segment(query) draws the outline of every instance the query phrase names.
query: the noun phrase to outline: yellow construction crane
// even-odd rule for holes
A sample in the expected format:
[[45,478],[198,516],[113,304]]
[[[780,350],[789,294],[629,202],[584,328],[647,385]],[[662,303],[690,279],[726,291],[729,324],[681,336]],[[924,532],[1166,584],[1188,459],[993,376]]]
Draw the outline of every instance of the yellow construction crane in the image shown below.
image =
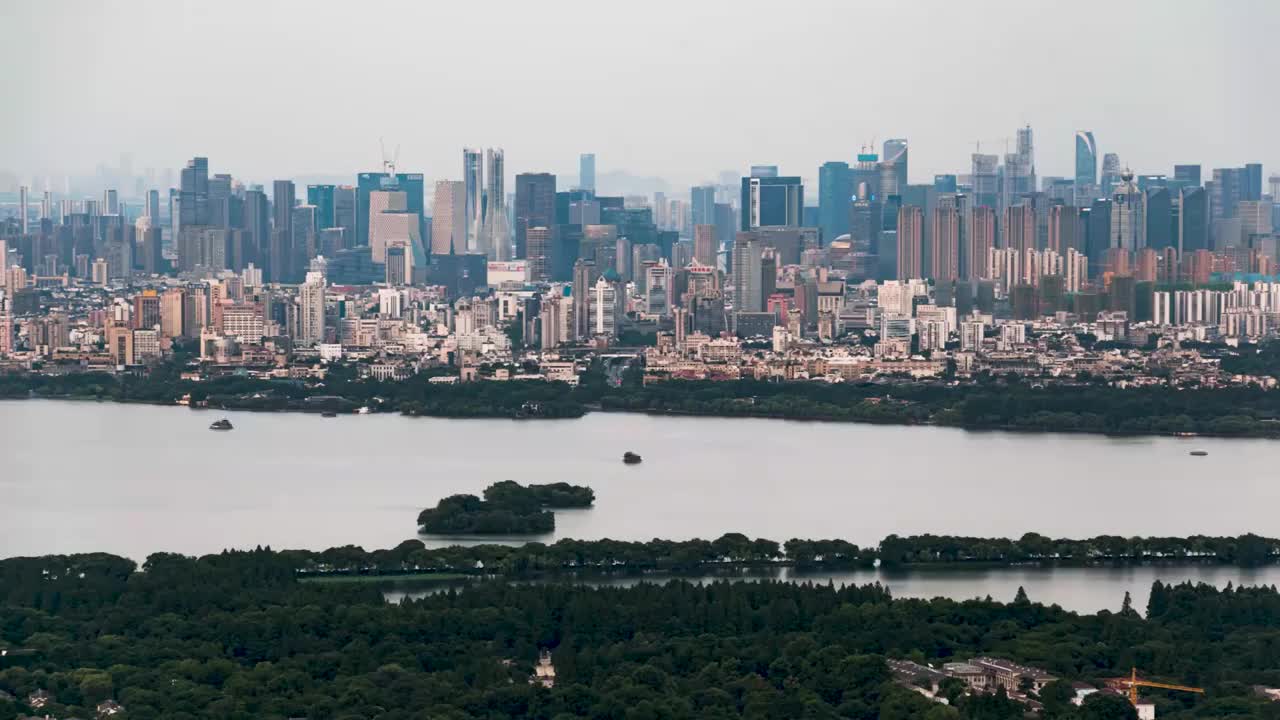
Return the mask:
[[1138,702],[1138,687],[1148,687],[1204,694],[1205,690],[1203,688],[1156,682],[1147,680],[1139,679],[1136,673],[1136,668],[1132,668],[1130,678],[1120,680],[1121,684],[1127,684],[1129,687],[1129,698],[1132,705],[1137,706]]

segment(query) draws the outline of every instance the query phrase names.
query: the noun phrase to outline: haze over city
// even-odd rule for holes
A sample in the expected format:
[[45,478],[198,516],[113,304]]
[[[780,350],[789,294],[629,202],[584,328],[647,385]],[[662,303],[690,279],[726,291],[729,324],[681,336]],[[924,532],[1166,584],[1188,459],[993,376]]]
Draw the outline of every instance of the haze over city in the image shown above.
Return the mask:
[[1273,51],[1280,1],[1098,0],[711,0],[634,2],[416,0],[0,0],[0,558],[0,720],[1280,720],[1280,484],[1273,480],[1280,430],[1280,113]]
[[912,143],[912,181],[965,169],[978,141],[984,152],[1003,154],[1015,128],[1029,124],[1037,130],[1038,175],[1071,175],[1074,130],[1093,129],[1101,152],[1115,152],[1137,172],[1166,172],[1175,161],[1214,167],[1280,160],[1280,136],[1273,128],[1280,106],[1266,43],[1280,23],[1280,2],[1096,2],[869,3],[655,2],[640,6],[577,2],[538,3],[232,2],[8,2],[0,12],[7,38],[0,46],[9,109],[0,120],[0,189],[34,178],[81,177],[129,153],[135,168],[179,168],[198,153],[251,182],[312,175],[346,176],[380,167],[379,137],[400,150],[399,167],[432,180],[457,177],[459,147],[489,144],[505,147],[509,171],[544,170],[571,179],[579,152],[596,152],[602,177],[613,170],[663,178],[676,188],[710,180],[723,170],[743,171],[749,163],[770,163],[812,182],[822,161],[852,158],[863,144],[904,136]]

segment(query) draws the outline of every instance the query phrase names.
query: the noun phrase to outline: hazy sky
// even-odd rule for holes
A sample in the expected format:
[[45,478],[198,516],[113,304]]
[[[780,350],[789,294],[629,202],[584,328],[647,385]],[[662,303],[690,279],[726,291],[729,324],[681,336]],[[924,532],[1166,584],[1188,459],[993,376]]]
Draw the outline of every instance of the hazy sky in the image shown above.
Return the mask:
[[1035,127],[1038,175],[1071,175],[1074,130],[1094,129],[1101,152],[1115,152],[1137,172],[1170,172],[1174,162],[1199,162],[1208,167],[1263,161],[1267,175],[1280,167],[1280,63],[1268,45],[1280,36],[1280,0],[1223,0],[942,2],[608,1],[430,2],[226,0],[87,1],[0,0],[4,107],[0,115],[0,171],[28,174],[83,174],[130,151],[136,168],[180,167],[192,154],[208,155],[211,169],[260,183],[278,177],[378,169],[380,135],[401,148],[399,166],[435,178],[460,178],[462,146],[504,146],[508,173],[541,169],[575,177],[579,152],[596,151],[599,173],[621,169],[686,185],[755,163],[777,163],[784,173],[814,178],[821,161],[852,158],[864,142],[908,137],[912,181],[926,181],[936,172],[966,172],[976,140],[993,153],[1025,122]]

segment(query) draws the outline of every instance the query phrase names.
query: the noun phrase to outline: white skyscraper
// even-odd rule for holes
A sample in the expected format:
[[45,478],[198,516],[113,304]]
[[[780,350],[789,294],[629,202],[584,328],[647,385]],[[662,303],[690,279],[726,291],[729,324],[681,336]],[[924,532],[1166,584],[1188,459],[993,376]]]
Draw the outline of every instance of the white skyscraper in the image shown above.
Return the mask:
[[484,220],[483,171],[483,155],[479,149],[464,149],[463,152],[465,196],[464,216],[466,229],[464,246],[466,252],[486,253],[487,249],[483,247],[482,229]]
[[485,161],[487,177],[485,193],[485,213],[481,243],[491,260],[500,261],[510,260],[513,253],[509,223],[507,214],[504,184],[504,154],[501,148],[491,148],[486,151]]
[[325,292],[324,277],[321,272],[307,272],[306,281],[299,289],[299,336],[296,342],[302,346],[308,346],[323,342],[325,330]]

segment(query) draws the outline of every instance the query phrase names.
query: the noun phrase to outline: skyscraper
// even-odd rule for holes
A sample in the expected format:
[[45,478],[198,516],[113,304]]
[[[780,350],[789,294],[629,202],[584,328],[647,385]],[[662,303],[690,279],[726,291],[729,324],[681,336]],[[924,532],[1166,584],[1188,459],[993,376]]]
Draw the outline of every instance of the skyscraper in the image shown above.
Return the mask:
[[146,201],[144,211],[144,215],[151,219],[152,227],[158,230],[160,229],[159,192],[155,189],[150,189],[146,195]]
[[483,190],[483,153],[478,149],[463,149],[463,177],[465,197],[464,211],[466,227],[464,247],[468,253],[486,253],[486,248],[481,247],[484,205]]
[[579,189],[587,191],[594,195],[596,191],[596,171],[595,162],[596,158],[594,153],[585,153],[580,155]]
[[708,224],[696,224],[694,228],[694,259],[700,264],[712,267],[717,267],[718,245],[715,226]]
[[1173,218],[1173,208],[1170,190],[1166,187],[1149,187],[1142,194],[1144,220],[1145,224],[1145,247],[1161,250],[1176,245],[1175,229]]
[[335,213],[335,185],[308,185],[306,193],[307,203],[316,207],[316,223],[317,231],[336,226]]
[[1103,156],[1101,171],[1101,176],[1099,182],[1101,194],[1104,196],[1109,196],[1120,180],[1121,167],[1118,155],[1114,153],[1108,153]]
[[208,178],[208,159],[203,157],[194,157],[181,172],[179,200],[180,226],[207,225],[209,221],[208,201],[209,197]]
[[1076,131],[1075,140],[1075,175],[1074,179],[1075,189],[1075,203],[1078,207],[1084,202],[1096,196],[1097,174],[1097,151],[1096,144],[1092,131]]
[[908,141],[904,138],[893,138],[885,141],[883,145],[882,162],[891,165],[896,179],[896,187],[903,188],[908,184]]
[[971,157],[971,170],[973,203],[973,207],[982,207],[997,208],[999,203],[999,187],[997,169],[999,159],[997,155],[974,153]]
[[922,208],[912,205],[904,205],[899,208],[897,224],[897,280],[919,279],[924,276],[922,264],[923,260],[923,229],[924,221]]
[[795,176],[775,177],[744,177],[741,182],[740,229],[745,230],[774,226],[799,227],[801,223],[801,215],[804,204],[802,179]]
[[1249,163],[1244,166],[1243,171],[1243,177],[1242,200],[1255,201],[1261,200],[1262,196],[1263,181],[1262,166],[1260,163]]
[[938,206],[934,208],[931,232],[931,250],[930,254],[931,264],[929,275],[939,282],[953,281],[959,278],[959,269],[961,230],[961,218],[959,209],[956,204],[954,195],[949,195],[940,201]]
[[[28,200],[29,188],[25,184],[19,187],[19,211],[20,233],[25,236],[28,232]],[[0,270],[5,269],[0,266]]]
[[[374,191],[400,191],[405,192],[409,211],[419,214],[420,224],[420,235],[425,235],[427,230],[425,221],[424,206],[425,189],[423,175],[419,173],[408,173],[367,172],[358,174],[356,189],[355,236],[355,246],[365,246],[369,245],[369,194]],[[460,237],[459,242],[459,252],[462,251]]]
[[1126,169],[1121,175],[1121,183],[1112,193],[1113,206],[1111,216],[1110,236],[1111,240],[1109,247],[1131,253],[1146,246],[1146,229],[1144,200],[1134,181],[1132,172]]
[[1185,187],[1190,186],[1201,186],[1201,166],[1197,164],[1176,164],[1174,167],[1174,178]]
[[548,173],[523,173],[516,176],[514,219],[515,223],[515,253],[517,258],[526,258],[527,229],[531,227],[543,227],[552,228],[556,223],[556,175]]
[[714,225],[716,221],[715,214],[715,207],[716,187],[712,185],[704,185],[691,188],[691,211],[692,223],[695,227],[699,225]]
[[485,194],[485,215],[481,243],[490,259],[498,261],[511,260],[513,249],[506,203],[505,184],[504,153],[501,148],[486,150],[486,164],[487,182]]
[[1005,209],[1001,231],[1001,247],[1005,248],[1016,249],[1021,257],[1027,249],[1037,249],[1036,236],[1036,217],[1033,206],[1025,205],[1013,205]]
[[431,232],[432,254],[445,255],[465,253],[465,183],[461,181],[440,180],[435,182]]
[[830,161],[819,167],[819,224],[823,245],[828,244],[837,237],[849,232],[850,209],[853,196],[852,177],[850,166],[846,162]]
[[299,305],[299,337],[295,339],[300,346],[310,346],[324,341],[325,331],[325,289],[323,273],[308,271],[305,283],[299,289],[298,301]]

